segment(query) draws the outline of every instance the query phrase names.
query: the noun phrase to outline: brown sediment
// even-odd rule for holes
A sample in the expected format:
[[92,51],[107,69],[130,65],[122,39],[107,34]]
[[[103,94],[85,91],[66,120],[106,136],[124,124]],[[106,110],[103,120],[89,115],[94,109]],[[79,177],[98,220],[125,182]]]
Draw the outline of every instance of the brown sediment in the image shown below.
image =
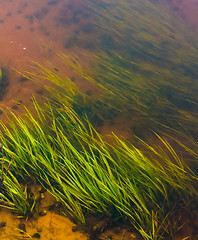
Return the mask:
[[74,232],[72,230],[73,223],[68,219],[64,217],[52,212],[47,212],[46,216],[39,216],[37,220],[32,219],[24,220],[18,219],[16,215],[13,215],[10,211],[5,209],[0,209],[0,236],[1,240],[25,239],[28,238],[33,237],[34,239],[38,238],[42,240],[85,240],[88,238],[78,231]]
[[106,240],[110,239],[115,240],[123,239],[121,240],[143,240],[136,231],[127,225],[122,223],[112,223],[111,218],[106,216],[100,216],[86,215],[86,224],[82,226],[81,225],[77,225],[67,218],[62,214],[62,210],[60,204],[56,202],[54,198],[43,188],[37,185],[31,185],[28,189],[29,194],[31,193],[32,197],[36,200],[36,206],[34,211],[31,216],[22,218],[13,213],[9,210],[5,208],[1,207],[0,210],[0,239],[4,240],[23,239],[34,238],[32,239],[51,240],[100,240],[104,239]]
[[[23,239],[29,238],[45,240],[86,240],[87,238],[86,236],[78,231],[74,232],[72,229],[74,224],[67,218],[56,213],[48,210],[50,206],[55,205],[55,199],[46,191],[43,193],[38,185],[35,185],[28,188],[34,198],[37,199],[37,211],[35,210],[34,214],[29,218],[21,218],[15,214],[14,214],[9,210],[4,208],[0,208],[0,239],[4,240]],[[39,214],[43,211],[46,214]]]

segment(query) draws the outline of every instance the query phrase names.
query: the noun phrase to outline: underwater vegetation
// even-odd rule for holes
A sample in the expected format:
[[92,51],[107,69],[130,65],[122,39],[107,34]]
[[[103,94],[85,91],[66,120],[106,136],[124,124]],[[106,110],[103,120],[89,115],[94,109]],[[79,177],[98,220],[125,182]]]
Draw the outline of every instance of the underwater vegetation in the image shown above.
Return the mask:
[[[61,211],[67,216],[72,217],[79,225],[86,225],[86,216],[102,214],[113,221],[120,221],[129,222],[140,234],[145,239],[172,239],[181,228],[182,216],[175,218],[178,209],[187,209],[193,212],[196,208],[198,194],[197,189],[197,177],[183,160],[171,146],[167,140],[157,135],[164,147],[153,147],[140,140],[144,150],[139,149],[129,142],[123,141],[114,134],[114,142],[111,144],[105,141],[102,136],[98,133],[88,119],[77,114],[69,103],[70,96],[65,96],[65,102],[58,92],[54,91],[57,95],[57,101],[48,99],[42,108],[34,99],[34,105],[37,113],[35,117],[26,108],[26,114],[23,118],[11,113],[8,126],[1,121],[1,194],[1,205],[13,210],[19,216],[32,217],[37,209],[38,201],[31,192],[28,193],[29,186],[34,182],[38,183],[52,195],[61,206]],[[182,145],[191,157],[197,159],[198,154]]]
[[[63,60],[78,72],[80,76],[97,85],[101,92],[101,98],[92,103],[91,116],[95,121],[95,115],[103,120],[113,117],[102,115],[106,112],[113,112],[113,116],[123,111],[130,116],[137,114],[143,119],[142,123],[151,128],[159,128],[159,124],[167,125],[180,131],[181,127],[197,134],[198,86],[196,81],[198,74],[197,70],[198,54],[197,42],[198,38],[197,30],[192,28],[179,17],[174,12],[166,1],[149,1],[145,0],[135,1],[117,1],[105,0],[101,1],[85,1],[86,11],[90,12],[95,40],[92,35],[92,41],[96,46],[88,50],[85,48],[84,54],[91,59],[88,65],[81,57],[72,59],[62,56]],[[78,44],[71,40],[73,47],[78,47],[80,41],[87,41],[87,33],[82,33],[77,35],[78,39]],[[91,110],[87,105],[84,109],[88,108],[87,115]],[[102,114],[102,109],[105,109]]]
[[[191,220],[197,213],[198,187],[198,177],[189,165],[189,160],[196,165],[198,156],[196,139],[197,133],[197,94],[198,86],[196,81],[198,55],[195,35],[182,21],[169,14],[170,10],[165,2],[140,0],[136,1],[123,1],[97,0],[91,1],[85,0],[86,11],[94,13],[94,21],[92,27],[83,29],[85,34],[94,31],[97,39],[94,45],[83,53],[89,57],[89,62],[84,63],[79,57],[71,58],[61,53],[59,55],[62,61],[76,71],[78,75],[91,85],[93,89],[83,92],[68,76],[62,76],[58,71],[36,64],[33,72],[24,73],[20,81],[47,79],[53,84],[44,86],[49,95],[42,104],[33,99],[35,114],[31,113],[27,108],[25,116],[18,116],[11,112],[8,115],[8,124],[0,123],[1,128],[0,135],[1,142],[0,201],[1,206],[7,207],[21,217],[32,217],[39,209],[39,201],[29,189],[33,182],[40,185],[54,197],[59,204],[61,213],[71,217],[75,223],[84,227],[88,216],[106,216],[109,225],[118,222],[127,223],[140,234],[144,240],[173,239],[190,224],[193,230],[189,234],[198,235],[194,222],[186,219],[185,213],[189,213]],[[148,129],[152,129],[159,145],[151,145],[139,138],[133,143],[122,139],[112,133],[113,140],[109,142],[96,130],[95,126],[102,124],[104,120],[113,120],[117,114],[136,115],[141,119],[142,134]],[[69,42],[65,43],[65,48],[74,47],[80,40]],[[90,236],[92,240],[99,237],[100,230],[97,234]],[[179,145],[177,150],[173,147],[172,143]],[[50,1],[52,5],[57,1]],[[76,15],[82,14],[77,11]]]

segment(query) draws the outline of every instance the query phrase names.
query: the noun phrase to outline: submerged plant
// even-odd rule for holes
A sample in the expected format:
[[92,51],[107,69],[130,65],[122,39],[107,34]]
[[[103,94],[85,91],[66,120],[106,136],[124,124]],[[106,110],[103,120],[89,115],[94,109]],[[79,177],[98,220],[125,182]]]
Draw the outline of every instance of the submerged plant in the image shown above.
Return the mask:
[[181,126],[196,134],[197,134],[197,117],[198,102],[197,93],[198,89],[196,80],[198,75],[197,64],[198,49],[196,44],[197,40],[197,31],[190,29],[188,25],[179,17],[176,18],[174,12],[166,1],[152,1],[142,0],[138,1],[118,0],[114,1],[110,0],[95,1],[85,0],[84,4],[92,15],[92,20],[95,31],[95,41],[99,47],[89,51],[84,51],[85,59],[89,58],[89,64],[85,61],[81,53],[81,57],[70,58],[60,54],[63,61],[74,69],[79,73],[79,77],[85,79],[98,87],[100,93],[100,97],[86,96],[83,107],[80,100],[77,104],[76,110],[83,111],[89,116],[90,121],[95,122],[96,117],[103,119],[110,119],[121,112],[131,117],[137,115],[142,121],[142,126],[145,122],[145,127],[157,130],[162,124],[181,131]]
[[[197,47],[194,41],[190,45],[182,32],[184,25],[179,25],[176,34],[176,39],[181,39],[182,51],[177,46],[177,41],[169,36],[173,31],[168,22],[168,8],[161,18],[161,10],[150,1],[143,0],[137,1],[116,1],[115,8],[110,0],[86,2],[88,7],[96,13],[96,23],[99,28],[97,35],[103,47],[94,53],[89,55],[93,60],[94,67],[83,67],[77,58],[73,59],[61,54],[61,59],[78,72],[80,76],[93,85],[96,89],[97,94],[84,93],[67,77],[63,78],[55,71],[51,71],[37,64],[40,72],[24,74],[36,80],[44,78],[56,85],[56,92],[53,87],[45,86],[49,93],[49,99],[40,105],[35,100],[33,101],[37,115],[35,116],[26,109],[26,116],[19,117],[12,113],[8,126],[2,122],[0,135],[5,155],[5,161],[7,165],[14,159],[6,175],[2,173],[3,183],[0,196],[3,204],[21,214],[26,215],[28,211],[32,211],[34,205],[28,205],[26,188],[21,187],[20,182],[24,182],[28,178],[34,178],[55,197],[56,201],[60,202],[65,215],[70,215],[79,223],[86,224],[86,214],[103,214],[116,221],[128,221],[146,240],[164,239],[173,238],[176,231],[182,228],[173,217],[177,209],[191,208],[191,203],[196,204],[198,196],[197,177],[186,163],[184,157],[192,158],[197,162],[198,154],[176,138],[164,137],[154,131],[160,146],[156,147],[140,140],[141,149],[129,142],[123,140],[114,134],[112,143],[105,141],[92,124],[94,117],[99,116],[102,120],[111,118],[104,113],[108,111],[112,117],[121,112],[129,115],[138,114],[144,122],[148,119],[153,123],[160,123],[161,127],[167,124],[169,129],[178,123],[187,128],[190,122],[189,131],[193,130],[196,134],[197,112],[197,96],[187,89],[189,78],[196,74],[196,65],[190,66],[193,58],[197,59],[194,53]],[[154,25],[150,22],[145,22],[143,11],[149,19],[154,11],[154,18],[161,20]],[[182,152],[178,154],[167,139],[173,140],[182,148]],[[145,10],[140,8],[145,2]],[[100,8],[93,8],[95,3]],[[161,19],[167,20],[162,25]],[[164,25],[164,33],[160,30]],[[178,132],[177,125],[174,133]],[[197,85],[193,83],[196,90]]]
[[[144,239],[158,239],[173,231],[169,222],[169,217],[178,204],[181,208],[188,205],[189,199],[197,198],[198,195],[196,185],[197,178],[192,172],[181,160],[165,139],[160,138],[167,151],[159,150],[145,144],[146,149],[153,153],[146,157],[142,151],[131,144],[128,144],[114,135],[116,143],[112,144],[105,142],[102,137],[94,128],[87,119],[81,119],[72,108],[67,106],[63,103],[59,103],[59,107],[54,108],[53,103],[46,102],[45,111],[34,101],[38,115],[37,119],[27,110],[27,121],[14,115],[15,121],[11,120],[9,129],[2,123],[3,132],[1,133],[6,159],[14,158],[14,162],[10,167],[10,173],[4,188],[9,197],[5,198],[4,192],[0,195],[5,202],[10,199],[26,213],[28,207],[21,199],[26,199],[26,191],[21,191],[16,179],[11,172],[15,172],[16,176],[25,179],[30,176],[34,177],[62,204],[64,211],[82,223],[86,223],[85,214],[90,213],[101,213],[113,218],[127,220],[140,232]],[[10,177],[15,185],[11,186]]]
[[34,204],[30,205],[29,200],[28,202],[29,199],[27,191],[27,187],[24,188],[22,185],[20,185],[16,177],[9,171],[4,180],[1,186],[0,195],[0,205],[12,210],[13,212],[22,217],[26,216],[26,217],[30,215],[34,208]]

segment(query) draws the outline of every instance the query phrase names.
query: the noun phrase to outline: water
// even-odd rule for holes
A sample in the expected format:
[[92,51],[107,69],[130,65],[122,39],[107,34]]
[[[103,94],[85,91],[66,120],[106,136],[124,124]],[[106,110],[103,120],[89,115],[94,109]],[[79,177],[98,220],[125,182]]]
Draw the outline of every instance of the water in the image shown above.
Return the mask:
[[[55,51],[60,51],[69,54],[75,54],[75,52],[70,53],[70,50],[66,50],[64,47],[64,42],[68,40],[76,28],[76,24],[71,25],[64,22],[63,23],[60,15],[66,12],[69,1],[25,1],[17,0],[15,1],[1,1],[0,16],[1,14],[0,23],[0,30],[2,34],[0,38],[1,52],[0,60],[1,66],[5,68],[9,83],[9,87],[8,87],[1,103],[12,108],[15,104],[12,101],[22,101],[25,105],[30,105],[32,93],[35,93],[41,89],[30,81],[20,81],[21,76],[17,75],[13,69],[13,68],[21,71],[30,71],[31,60],[45,65],[46,61],[49,61],[56,66],[57,57]],[[68,19],[71,14],[72,10],[68,10],[67,15]],[[61,68],[61,62],[58,67]],[[80,27],[81,23],[77,25]]]
[[[62,0],[25,1],[21,0],[1,0],[0,19],[0,28],[1,34],[0,41],[1,49],[0,62],[2,67],[6,69],[6,73],[9,84],[2,85],[2,98],[1,103],[19,112],[22,108],[12,101],[19,101],[27,105],[31,105],[31,94],[42,94],[42,89],[34,83],[23,78],[12,69],[31,72],[31,60],[44,65],[49,62],[61,72],[73,78],[80,89],[89,95],[95,92],[88,82],[83,81],[81,77],[76,77],[74,71],[63,65],[57,55],[57,51],[70,56],[80,57],[83,64],[90,61],[90,53],[96,54],[102,59],[109,63],[108,68],[102,60],[98,71],[88,69],[98,81],[108,89],[113,89],[115,97],[108,93],[104,97],[112,104],[114,111],[105,105],[97,104],[93,110],[88,109],[88,116],[91,110],[90,116],[100,125],[100,129],[104,134],[113,131],[128,138],[135,134],[143,138],[142,129],[153,120],[163,124],[167,124],[174,128],[179,122],[191,130],[196,127],[197,95],[197,63],[198,53],[196,45],[198,37],[195,27],[198,23],[197,12],[198,6],[197,1],[167,1],[126,1],[106,1],[102,3],[98,1],[84,2],[80,1]],[[112,68],[114,72],[119,66],[119,82],[111,81],[112,77],[116,78],[109,69]],[[5,121],[5,115],[1,113],[1,118]],[[101,115],[106,117],[101,120]],[[94,67],[90,62],[90,66]]]
[[[99,131],[111,139],[108,135],[111,132],[132,142],[135,135],[144,140],[151,139],[153,146],[155,142],[162,148],[159,152],[162,160],[166,153],[160,151],[165,148],[161,142],[153,137],[153,130],[162,136],[164,134],[174,148],[178,150],[178,143],[175,138],[191,148],[187,149],[188,155],[180,151],[178,155],[182,161],[195,156],[196,161],[198,131],[197,127],[198,111],[198,43],[197,18],[198,1],[192,0],[72,0],[0,0],[0,64],[3,77],[0,81],[0,103],[3,108],[9,107],[16,113],[23,114],[23,108],[20,102],[32,109],[32,95],[33,93],[42,105],[42,95],[46,94],[42,86],[16,72],[34,72],[32,61],[45,66],[66,80],[65,76],[69,76],[73,82],[85,95],[74,95],[76,102],[72,107],[80,116],[86,114],[90,120]],[[65,238],[65,231],[60,227],[64,219],[48,212],[47,217],[39,218],[39,224],[28,225],[27,231],[33,235],[40,227],[40,223],[43,228],[42,234],[52,239]],[[187,229],[186,220],[189,212],[182,214],[175,212],[179,222],[178,229],[183,227],[180,221],[183,216],[185,234],[191,235],[192,230]],[[8,227],[4,231],[9,237],[13,237],[9,229],[9,225],[18,226],[15,218],[15,223],[7,221]],[[20,160],[20,153],[15,159],[7,154],[5,160],[12,159],[10,167],[15,167],[16,159]],[[32,158],[27,157],[28,167],[32,164],[31,160],[36,158],[33,150],[28,152]],[[44,208],[52,205],[45,193]],[[134,235],[124,233],[122,238],[130,239]],[[0,116],[1,120],[6,121],[6,115],[2,110]],[[44,155],[42,148],[37,153],[48,157],[48,149]],[[168,154],[178,159],[170,147]],[[6,212],[2,217],[2,223],[6,218],[10,215]],[[66,233],[71,240],[72,233],[70,228]],[[60,91],[70,92],[70,89],[63,89],[59,86]],[[50,84],[46,79],[40,78],[43,83]],[[146,196],[146,204],[151,205]],[[152,208],[152,221],[155,213]],[[64,58],[61,54],[64,54],[70,58]],[[156,221],[154,225],[159,225],[160,221]],[[135,175],[132,170],[129,176]],[[192,228],[196,229],[197,221]],[[97,152],[94,160],[98,159]],[[145,181],[140,178],[140,183]],[[24,169],[20,166],[20,172]],[[56,227],[51,225],[55,222]],[[123,173],[128,169],[124,168]],[[73,238],[78,239],[74,234]],[[119,238],[117,233],[115,237]],[[23,147],[19,151],[23,151]],[[56,222],[52,217],[56,218]]]

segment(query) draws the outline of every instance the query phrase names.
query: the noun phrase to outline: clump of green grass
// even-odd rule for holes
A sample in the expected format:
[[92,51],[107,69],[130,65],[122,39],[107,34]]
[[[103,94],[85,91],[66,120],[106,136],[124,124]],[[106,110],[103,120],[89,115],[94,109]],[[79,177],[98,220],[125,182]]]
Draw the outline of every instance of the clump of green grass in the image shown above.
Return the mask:
[[[62,205],[65,213],[71,215],[79,222],[85,224],[85,213],[101,213],[116,219],[128,221],[139,231],[144,239],[159,239],[172,232],[169,216],[179,203],[181,207],[188,206],[189,201],[198,195],[195,183],[198,179],[193,173],[182,161],[166,140],[159,137],[168,153],[162,150],[158,151],[150,146],[145,144],[147,150],[151,151],[150,157],[146,157],[141,150],[132,145],[126,143],[114,135],[116,143],[112,144],[107,143],[94,128],[87,119],[82,119],[69,107],[63,103],[55,104],[47,102],[44,110],[34,101],[38,116],[34,117],[27,109],[27,121],[13,114],[14,120],[10,120],[9,128],[1,122],[1,139],[5,155],[5,162],[13,161],[8,171],[15,173],[15,177],[10,175],[15,184],[19,184],[14,180],[18,177],[24,181],[28,177],[37,179]],[[16,190],[14,186],[5,181],[7,198],[3,198],[5,203],[11,201],[25,208],[19,194],[12,195]],[[25,200],[25,192],[20,192]]]
[[28,217],[34,209],[35,204],[30,205],[28,197],[27,188],[22,186],[14,175],[14,174],[9,171],[2,183],[1,185],[0,198],[1,198],[0,202],[0,206],[6,207],[6,208],[10,209],[20,217],[24,217],[24,216]]

